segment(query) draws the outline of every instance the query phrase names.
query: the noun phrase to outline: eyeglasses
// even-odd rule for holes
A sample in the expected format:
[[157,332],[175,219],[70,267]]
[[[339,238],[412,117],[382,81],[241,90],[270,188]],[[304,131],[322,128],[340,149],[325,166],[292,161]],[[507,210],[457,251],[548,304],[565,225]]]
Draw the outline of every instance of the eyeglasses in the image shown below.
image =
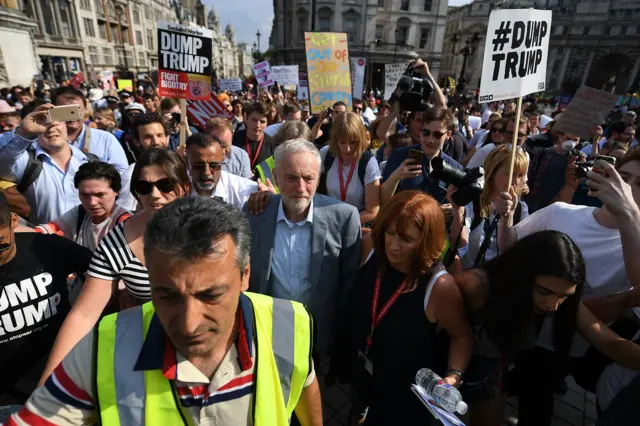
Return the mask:
[[363,110],[363,108],[362,107],[358,107],[354,106],[353,109],[354,112],[359,112]]
[[134,185],[134,190],[137,194],[142,195],[147,195],[151,193],[155,186],[161,193],[169,193],[173,191],[177,185],[175,181],[169,178],[164,178],[158,180],[154,182],[150,182],[145,180],[138,180]]
[[195,163],[190,166],[196,171],[202,172],[206,170],[207,166],[210,170],[214,171],[218,171],[222,169],[222,164],[221,163],[213,162],[210,163],[204,162],[200,163]]
[[491,133],[505,133],[505,129],[501,128],[495,128],[495,127],[491,129]]
[[224,106],[227,108],[231,107],[231,104],[226,104],[225,102]]
[[439,139],[443,137],[446,133],[445,131],[445,133],[437,131],[432,131],[429,129],[423,129],[421,130],[421,134],[423,137],[427,137],[431,135],[432,135],[437,139]]
[[[509,138],[509,137],[513,137],[514,133],[513,131],[505,131],[505,136]],[[528,135],[525,133],[519,132],[518,134],[518,138],[520,139],[523,138],[524,138]]]

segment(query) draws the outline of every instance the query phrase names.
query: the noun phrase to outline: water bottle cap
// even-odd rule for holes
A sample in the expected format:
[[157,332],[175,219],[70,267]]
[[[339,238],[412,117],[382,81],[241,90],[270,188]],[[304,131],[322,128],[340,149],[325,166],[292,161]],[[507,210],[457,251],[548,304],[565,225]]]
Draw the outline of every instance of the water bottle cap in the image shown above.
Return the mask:
[[468,407],[466,403],[463,401],[459,401],[456,405],[456,410],[459,414],[464,415],[468,411]]

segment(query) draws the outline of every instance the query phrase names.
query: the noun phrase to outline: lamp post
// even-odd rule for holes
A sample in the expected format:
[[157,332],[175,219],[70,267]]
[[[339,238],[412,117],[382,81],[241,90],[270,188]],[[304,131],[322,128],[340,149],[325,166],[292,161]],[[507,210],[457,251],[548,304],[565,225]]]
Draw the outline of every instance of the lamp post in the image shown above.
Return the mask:
[[260,40],[261,34],[259,30],[258,30],[256,34],[257,40],[257,49],[258,55],[260,52]]
[[124,68],[128,73],[128,62],[125,47],[124,39],[122,29],[122,24],[121,19],[124,12],[124,7],[120,4],[113,2],[114,10],[118,20],[118,26],[120,42],[120,46],[122,50],[124,58]]
[[453,55],[463,55],[463,62],[460,74],[456,88],[457,92],[462,92],[466,87],[466,80],[464,76],[466,71],[467,61],[468,57],[474,54],[480,39],[477,31],[471,36],[467,37],[465,41],[465,46],[458,52],[455,51],[457,42],[461,39],[459,31],[452,36],[453,47],[452,51]]
[[394,45],[395,43],[394,50],[394,60],[393,58],[394,64],[396,61],[397,50],[398,44],[398,36],[400,32],[399,28],[395,30],[395,34]]

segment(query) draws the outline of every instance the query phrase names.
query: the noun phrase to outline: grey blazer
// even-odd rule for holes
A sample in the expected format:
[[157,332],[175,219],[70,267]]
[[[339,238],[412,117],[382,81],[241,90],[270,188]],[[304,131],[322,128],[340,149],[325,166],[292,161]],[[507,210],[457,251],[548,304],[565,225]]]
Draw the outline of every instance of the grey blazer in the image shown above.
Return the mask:
[[[359,213],[355,207],[324,195],[314,195],[312,231],[310,273],[313,296],[308,308],[313,316],[317,327],[316,348],[321,356],[325,356],[336,334],[336,322],[340,320],[346,305],[348,295],[357,273],[361,256],[361,229]],[[252,230],[251,272],[249,290],[255,292],[267,295],[271,294],[271,265],[273,253],[277,215],[281,197],[275,194],[261,215],[248,215]]]

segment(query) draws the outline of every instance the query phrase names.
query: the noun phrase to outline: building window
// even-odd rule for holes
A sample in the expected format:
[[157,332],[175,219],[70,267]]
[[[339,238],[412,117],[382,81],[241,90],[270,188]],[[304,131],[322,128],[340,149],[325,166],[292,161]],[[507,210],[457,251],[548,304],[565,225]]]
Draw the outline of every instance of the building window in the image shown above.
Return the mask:
[[620,29],[620,30],[619,34],[622,35],[626,35],[628,26],[626,25],[622,25]]
[[111,48],[107,47],[103,47],[103,58],[104,56],[103,64],[106,65],[113,65],[114,63]]
[[323,32],[331,31],[331,24],[332,16],[333,12],[328,8],[324,8],[319,11],[318,16],[319,16],[318,21],[318,31]]
[[129,34],[129,29],[125,27],[121,27],[122,37],[121,43],[125,43],[129,44],[130,43]]
[[157,59],[155,58],[150,58],[150,68],[153,69],[157,68]]
[[382,39],[383,37],[384,26],[382,25],[376,25],[375,30],[375,38],[378,39]]
[[147,66],[146,61],[145,53],[143,52],[139,52],[138,55],[138,62],[140,67],[145,67]]
[[299,16],[298,19],[298,39],[303,40],[304,40],[304,33],[306,29],[307,23],[307,17],[305,16]]
[[92,64],[95,65],[99,64],[99,57],[97,48],[93,46],[91,46],[90,48],[89,46],[90,59]]
[[589,33],[590,28],[588,26],[584,26],[586,27],[583,27],[582,35],[586,36],[590,34]]
[[104,10],[103,5],[101,0],[94,0],[94,5],[96,13],[103,15],[104,15]]
[[428,42],[430,33],[430,29],[428,28],[421,28],[420,32],[419,47],[421,49],[426,49],[427,47]]
[[124,50],[120,49],[116,49],[117,51],[118,61],[118,65],[123,66],[125,66],[125,54]]
[[88,10],[91,11],[91,5],[90,0],[80,0],[80,8],[84,10]]
[[149,6],[145,4],[144,6],[143,4],[145,19],[147,20],[151,20],[151,10]]
[[95,37],[95,31],[93,19],[85,18],[83,18],[83,22],[85,30],[85,33],[87,37]]
[[138,8],[136,6],[133,10],[133,18],[134,24],[140,24],[140,12]]
[[151,49],[152,51],[154,48],[154,42],[153,31],[152,29],[148,29],[146,30],[147,44],[147,48]]
[[98,27],[99,31],[98,33],[100,38],[106,40],[107,40],[106,22],[98,22]]
[[399,45],[406,45],[407,43],[407,39],[409,28],[408,26],[400,26],[397,28],[396,37],[396,44]]
[[344,22],[343,29],[347,34],[349,43],[355,43],[356,39],[357,31],[357,20],[354,18],[345,18],[343,22]]
[[136,31],[135,32],[136,40],[136,44],[141,45],[143,45],[143,41],[142,32],[138,30]]
[[62,30],[62,36],[71,38],[75,36],[74,30],[70,16],[70,11],[66,0],[59,0],[57,6],[59,10],[60,21],[59,23]]
[[384,0],[378,0],[378,7],[384,7]]
[[611,26],[606,26],[604,31],[604,35],[610,35],[611,31]]
[[409,11],[410,0],[401,0],[400,9],[400,10],[405,11]]
[[432,0],[424,0],[424,9],[422,9],[426,12],[430,12],[432,10],[433,2]]

